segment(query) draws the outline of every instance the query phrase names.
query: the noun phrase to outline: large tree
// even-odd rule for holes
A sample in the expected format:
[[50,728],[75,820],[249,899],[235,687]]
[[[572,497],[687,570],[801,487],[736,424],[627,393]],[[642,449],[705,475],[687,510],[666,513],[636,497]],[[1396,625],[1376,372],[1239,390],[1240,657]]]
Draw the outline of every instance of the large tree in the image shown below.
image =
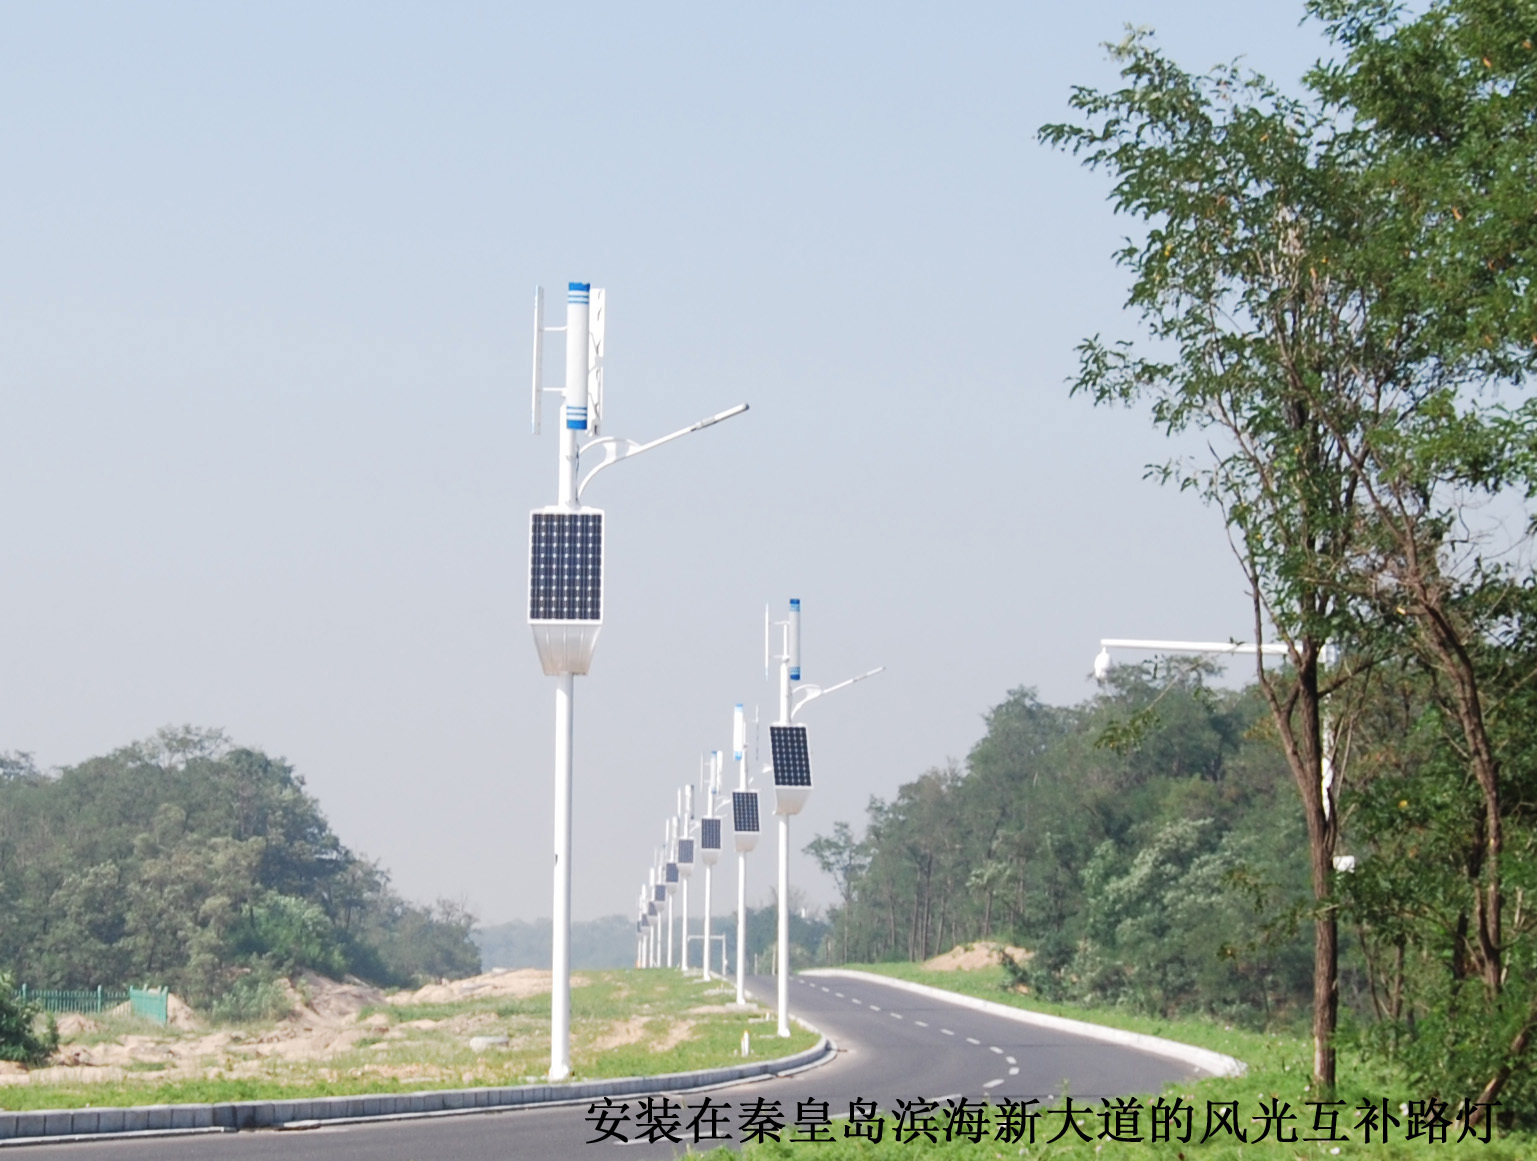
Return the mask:
[[1277,636],[1285,643],[1288,664],[1274,669],[1257,653],[1257,677],[1299,794],[1308,836],[1315,911],[1314,1078],[1325,1087],[1334,1086],[1339,952],[1332,863],[1339,832],[1340,763],[1328,761],[1325,646],[1344,630],[1343,579],[1355,551],[1361,480],[1348,443],[1360,428],[1335,429],[1319,413],[1315,400],[1326,392],[1343,408],[1368,408],[1360,367],[1369,291],[1340,272],[1339,253],[1353,250],[1373,227],[1374,205],[1364,194],[1356,143],[1336,131],[1329,111],[1286,97],[1262,78],[1225,67],[1202,77],[1182,71],[1140,33],[1113,48],[1125,85],[1109,93],[1077,88],[1070,103],[1088,122],[1046,126],[1041,136],[1113,175],[1115,207],[1147,224],[1116,256],[1134,275],[1129,303],[1152,339],[1152,353],[1095,338],[1082,344],[1074,390],[1102,403],[1149,404],[1155,421],[1171,435],[1194,429],[1206,434],[1211,458],[1173,461],[1157,470],[1162,479],[1196,491],[1221,509],[1252,600],[1254,640]]
[[[1125,344],[1085,343],[1075,388],[1102,402],[1148,403],[1164,429],[1205,431],[1211,459],[1165,465],[1161,477],[1195,489],[1222,508],[1254,602],[1256,639],[1271,631],[1286,642],[1289,664],[1280,672],[1257,672],[1304,804],[1316,901],[1315,1076],[1332,1084],[1338,944],[1331,860],[1339,833],[1340,761],[1326,764],[1354,715],[1338,703],[1325,715],[1323,696],[1382,654],[1407,651],[1426,670],[1483,805],[1472,825],[1468,913],[1453,960],[1481,979],[1492,1003],[1504,987],[1502,768],[1490,724],[1489,680],[1508,685],[1510,649],[1489,647],[1510,634],[1526,576],[1468,532],[1468,499],[1531,483],[1532,412],[1486,392],[1491,383],[1520,383],[1537,347],[1531,295],[1535,7],[1527,0],[1446,0],[1412,19],[1384,0],[1317,0],[1310,6],[1345,53],[1310,72],[1306,99],[1289,99],[1260,78],[1229,68],[1191,77],[1136,35],[1115,49],[1127,86],[1110,94],[1078,89],[1072,102],[1090,124],[1048,126],[1042,134],[1114,175],[1116,207],[1146,222],[1145,235],[1118,255],[1135,275],[1130,303],[1155,341],[1153,358]],[[1351,646],[1346,671],[1320,677],[1323,644],[1332,638]],[[1537,1010],[1519,1023],[1510,1048],[1526,1051]],[[1484,1087],[1490,1099],[1509,1071],[1500,1065]]]

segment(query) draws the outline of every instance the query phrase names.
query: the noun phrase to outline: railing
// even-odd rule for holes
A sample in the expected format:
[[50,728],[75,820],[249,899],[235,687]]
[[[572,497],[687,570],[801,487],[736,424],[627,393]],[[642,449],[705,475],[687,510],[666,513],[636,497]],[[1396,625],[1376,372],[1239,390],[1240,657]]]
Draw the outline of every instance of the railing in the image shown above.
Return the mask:
[[23,1002],[34,1003],[49,1012],[62,1013],[100,1014],[127,1003],[133,1015],[149,1019],[164,1026],[168,1021],[168,1003],[169,993],[167,988],[146,988],[110,989],[99,986],[95,990],[33,989],[24,984],[15,990],[15,997]]

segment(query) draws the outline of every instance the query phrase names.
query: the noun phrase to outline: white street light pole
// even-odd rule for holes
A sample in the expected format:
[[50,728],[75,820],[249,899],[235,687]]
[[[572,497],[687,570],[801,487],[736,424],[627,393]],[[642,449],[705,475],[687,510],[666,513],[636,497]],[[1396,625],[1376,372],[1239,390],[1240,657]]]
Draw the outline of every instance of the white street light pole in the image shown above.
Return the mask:
[[[540,433],[545,391],[542,380],[543,340],[546,331],[564,331],[566,343],[564,386],[556,392],[563,397],[558,444],[557,504],[531,514],[529,621],[544,672],[557,679],[556,698],[553,843],[555,860],[552,908],[551,1081],[565,1080],[570,1074],[570,943],[574,720],[574,677],[588,672],[602,621],[603,512],[581,507],[580,496],[597,472],[617,462],[748,410],[744,403],[646,444],[603,436],[578,447],[578,435],[597,436],[602,417],[606,321],[606,293],[576,281],[569,284],[565,326],[544,327],[542,289],[536,289],[532,373],[532,425],[535,436]],[[601,450],[604,458],[578,482],[582,451]]]
[[[713,866],[718,856],[718,847],[713,855],[705,846],[704,821],[701,822],[699,857],[705,868],[704,885],[704,908],[702,932],[702,979],[707,982],[711,980],[710,961],[710,950]],[[720,788],[721,756],[720,751],[711,751],[706,774],[706,785],[703,789],[704,807],[701,813],[701,820],[712,819],[717,830],[716,841],[718,841],[719,820],[716,816],[716,799]]]
[[[801,810],[810,793],[809,763],[805,782],[793,788],[781,787],[777,772],[775,779],[779,845],[776,967],[777,977],[778,1037],[790,1037],[788,1001],[789,953],[789,909],[788,890],[789,816]],[[779,712],[775,726],[790,727],[795,714],[806,704],[818,697],[853,684],[882,671],[881,667],[827,688],[811,685],[800,688],[800,700],[796,704],[791,685],[801,680],[800,599],[790,599],[788,620],[782,623],[784,650],[777,658],[780,663],[779,686]]]
[[[746,851],[740,838],[735,843],[738,851],[736,949],[736,1005],[745,1006],[746,912]],[[745,794],[748,790],[748,752],[743,704],[737,703],[733,713],[733,750],[738,763],[738,791]]]

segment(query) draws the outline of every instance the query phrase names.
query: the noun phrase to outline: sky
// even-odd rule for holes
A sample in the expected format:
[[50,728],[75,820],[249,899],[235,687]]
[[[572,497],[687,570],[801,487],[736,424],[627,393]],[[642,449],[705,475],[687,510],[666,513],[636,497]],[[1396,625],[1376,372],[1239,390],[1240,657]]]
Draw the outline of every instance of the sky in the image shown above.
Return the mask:
[[[16,3],[0,45],[0,554],[0,746],[61,768],[178,724],[212,727],[295,764],[344,842],[382,863],[408,898],[462,900],[487,923],[550,915],[554,697],[527,630],[527,513],[556,499],[555,405],[539,439],[529,432],[533,289],[542,284],[556,326],[570,279],[607,288],[606,433],[646,441],[745,400],[751,412],[612,468],[584,497],[607,512],[607,613],[591,674],[576,681],[574,917],[630,912],[679,787],[711,749],[729,749],[732,705],[776,707],[761,655],[764,607],[803,601],[803,677],[827,685],[883,664],[883,674],[807,706],[816,790],[792,826],[792,881],[820,903],[836,894],[799,848],[931,768],[966,758],[989,709],[1021,685],[1060,705],[1087,698],[1100,636],[1243,639],[1251,614],[1218,513],[1142,477],[1171,450],[1142,413],[1097,410],[1066,390],[1081,338],[1136,336],[1112,250],[1134,225],[1112,214],[1106,178],[1035,141],[1039,125],[1067,118],[1071,86],[1114,83],[1102,45],[1139,24],[1192,70],[1237,57],[1290,88],[1326,46],[1295,3],[1174,0],[915,4]],[[766,899],[774,857],[768,841],[748,861],[749,898]],[[548,343],[545,375],[557,384],[564,344]]]

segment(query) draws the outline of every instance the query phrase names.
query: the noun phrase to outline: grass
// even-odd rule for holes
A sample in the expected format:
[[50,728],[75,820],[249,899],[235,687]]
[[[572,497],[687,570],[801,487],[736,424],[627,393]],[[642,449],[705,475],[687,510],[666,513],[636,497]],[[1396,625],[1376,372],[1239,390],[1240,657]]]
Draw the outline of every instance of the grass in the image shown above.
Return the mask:
[[[798,1160],[813,1156],[831,1161],[893,1156],[968,1161],[1021,1158],[1064,1161],[1344,1161],[1355,1157],[1397,1161],[1428,1156],[1449,1161],[1521,1161],[1537,1157],[1537,1133],[1495,1131],[1491,1143],[1455,1140],[1459,1129],[1453,1126],[1445,1143],[1403,1139],[1403,1127],[1393,1130],[1389,1142],[1364,1143],[1355,1127],[1358,1104],[1388,1102],[1390,1114],[1405,1120],[1399,1105],[1424,1095],[1411,1092],[1403,1079],[1350,1053],[1340,1053],[1341,1083],[1334,1098],[1346,1101],[1338,1124],[1348,1141],[1311,1141],[1314,1109],[1305,1103],[1320,1097],[1311,1087],[1311,1040],[1303,1033],[1258,1033],[1196,1018],[1169,1020],[1143,1016],[1129,1010],[1043,1003],[1007,990],[1002,969],[971,972],[936,972],[905,964],[849,966],[1028,1009],[1177,1040],[1228,1054],[1245,1062],[1249,1071],[1241,1078],[1215,1078],[1175,1085],[1162,1094],[1165,1102],[1179,1097],[1195,1109],[1190,1142],[1147,1143],[1149,1124],[1145,1106],[1137,1124],[1142,1143],[1098,1137],[1106,1125],[1096,1109],[1081,1116],[1087,1142],[1070,1129],[1054,1144],[1046,1140],[1065,1128],[1062,1113],[1049,1114],[1036,1124],[1036,1140],[998,1141],[990,1130],[980,1141],[944,1140],[945,1115],[936,1118],[935,1142],[922,1133],[909,1141],[910,1125],[897,1143],[895,1121],[885,1117],[882,1143],[844,1137],[846,1121],[836,1119],[831,1127],[832,1142],[792,1143],[793,1124],[787,1124],[781,1141],[747,1145],[744,1161]],[[1259,1129],[1246,1124],[1262,1100],[1273,1107],[1288,1103],[1298,1120],[1287,1123],[1300,1140],[1278,1144],[1273,1127],[1266,1140],[1243,1143],[1222,1133],[1201,1144],[1208,1105],[1238,1101],[1240,1124],[1256,1137]],[[722,1161],[735,1155],[719,1148],[706,1156]],[[1154,1098],[1146,1093],[1140,1099],[1144,1106]],[[834,1118],[848,1111],[832,1108]]]
[[[68,1047],[154,1034],[169,1059],[129,1064],[108,1081],[0,1085],[0,1109],[17,1110],[263,1100],[522,1084],[542,1081],[548,1067],[550,1002],[548,994],[524,999],[491,997],[446,1004],[382,1005],[361,1012],[351,1044],[326,1060],[292,1060],[260,1055],[262,1037],[272,1026],[234,1025],[193,1032],[114,1024],[72,1039]],[[572,991],[572,1080],[669,1073],[738,1063],[742,1033],[750,1032],[754,1057],[786,1056],[812,1046],[818,1038],[798,1028],[789,1040],[776,1039],[772,1014],[720,1011],[735,996],[717,981],[707,984],[672,971],[579,972]],[[173,1054],[197,1051],[205,1068],[202,1076],[166,1075]],[[468,1047],[471,1036],[506,1035],[509,1044],[476,1053]]]

